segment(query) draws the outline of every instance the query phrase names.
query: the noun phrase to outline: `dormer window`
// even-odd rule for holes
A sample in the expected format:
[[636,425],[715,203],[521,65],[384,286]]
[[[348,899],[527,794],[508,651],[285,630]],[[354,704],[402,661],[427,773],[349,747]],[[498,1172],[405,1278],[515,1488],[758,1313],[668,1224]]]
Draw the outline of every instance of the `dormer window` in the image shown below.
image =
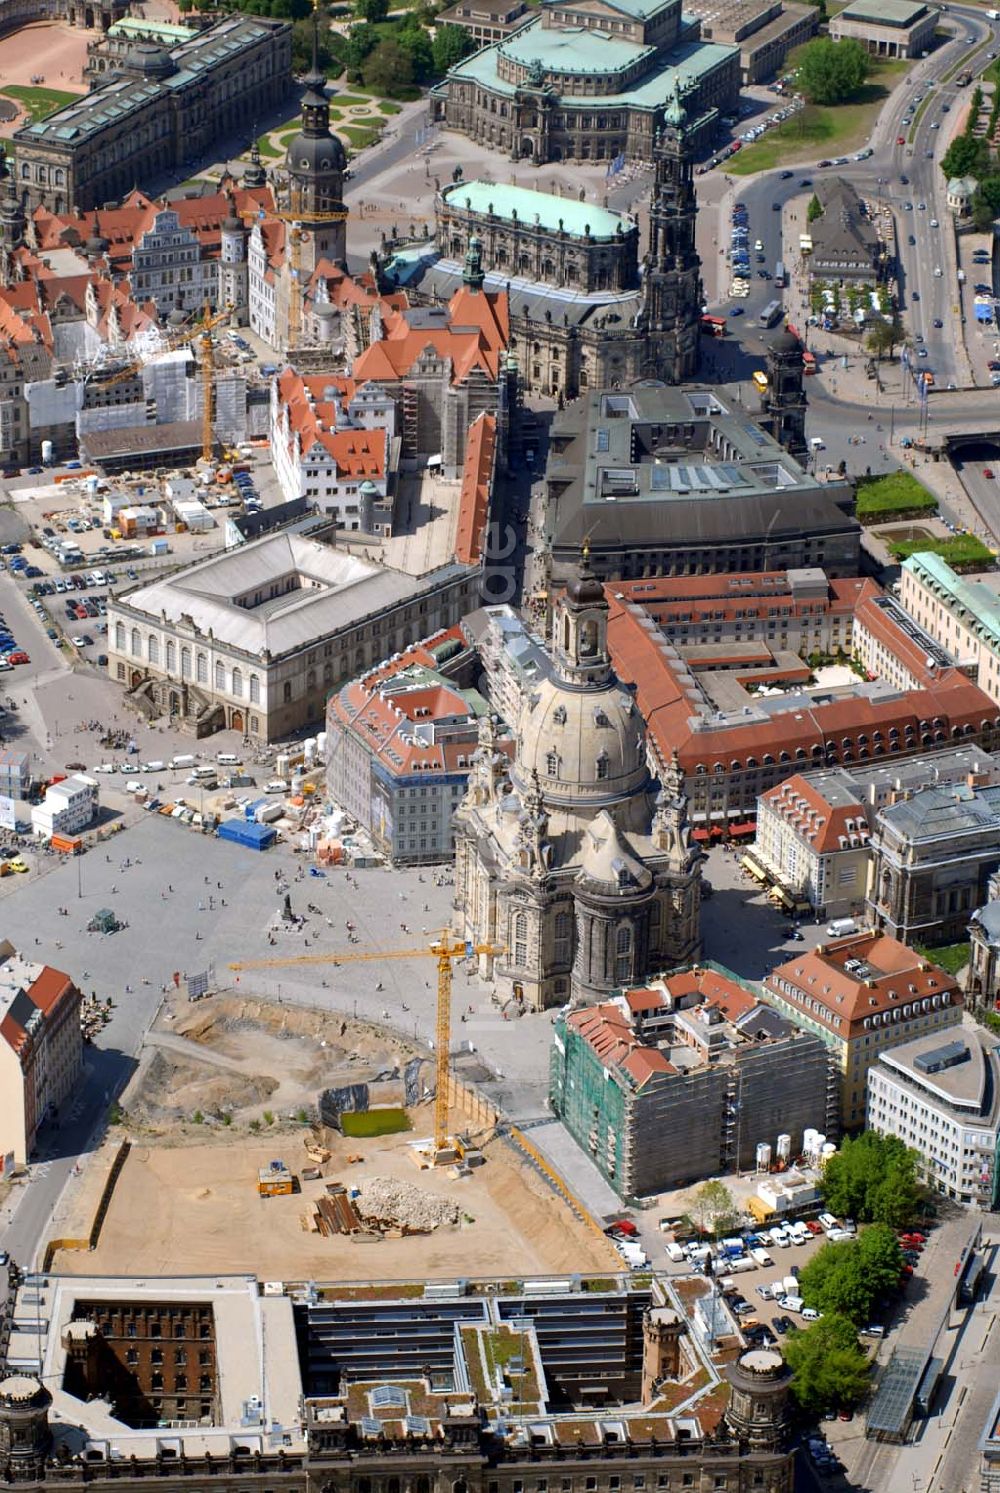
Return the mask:
[[567,716],[566,710],[564,706],[560,704],[556,708],[553,713],[553,722],[555,725],[562,726],[566,724]]
[[601,750],[596,759],[596,775],[598,780],[603,780],[608,778],[609,774],[609,758],[607,752]]
[[546,755],[546,771],[549,777],[558,777],[559,773],[560,757],[556,751],[549,751]]

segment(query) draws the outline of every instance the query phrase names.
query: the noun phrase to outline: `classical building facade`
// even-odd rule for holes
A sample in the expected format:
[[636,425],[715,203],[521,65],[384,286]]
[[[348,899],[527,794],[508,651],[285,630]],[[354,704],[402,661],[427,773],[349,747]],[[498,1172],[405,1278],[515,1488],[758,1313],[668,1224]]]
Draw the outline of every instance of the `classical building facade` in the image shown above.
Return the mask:
[[81,995],[71,977],[49,966],[28,961],[6,940],[0,941],[0,1156],[13,1156],[15,1166],[24,1166],[33,1153],[40,1127],[55,1117],[71,1097],[80,1079],[83,1047],[80,1020]]
[[597,291],[621,292],[635,289],[638,283],[639,233],[636,224],[626,216],[591,204],[522,188],[477,181],[463,181],[460,177],[439,191],[435,205],[437,241],[441,254],[455,261],[463,259],[471,235],[479,239],[484,271],[571,289],[585,296]]
[[4,0],[0,7],[0,36],[41,20],[62,20],[72,26],[106,32],[120,18],[128,15],[130,7],[129,0]]
[[502,946],[503,953],[482,958],[503,992],[532,1009],[588,1003],[657,969],[672,968],[695,957],[699,949],[700,860],[688,831],[685,800],[675,765],[664,767],[657,796],[649,769],[644,725],[632,699],[615,678],[607,653],[608,605],[599,581],[582,567],[556,606],[552,673],[528,695],[520,716],[513,764],[497,751],[490,720],[485,721],[468,793],[455,815],[456,901],[466,937]]
[[996,835],[1000,808],[1000,786],[971,782],[929,787],[879,812],[872,838],[873,864],[868,897],[868,914],[875,925],[907,943],[937,943],[963,939],[972,913],[987,901],[990,878],[1000,865],[1000,838]]
[[14,137],[15,175],[19,197],[30,208],[43,204],[57,213],[74,206],[84,210],[125,195],[138,179],[146,180],[194,161],[222,138],[246,127],[249,120],[265,117],[286,95],[291,80],[291,24],[256,16],[232,15],[170,49],[156,42],[137,40],[130,46],[120,69],[88,94],[17,130]]
[[504,294],[509,311],[509,347],[524,391],[572,400],[584,389],[627,387],[642,378],[676,383],[692,378],[697,370],[702,292],[699,258],[695,246],[696,199],[693,184],[692,139],[686,110],[676,90],[668,99],[650,149],[656,159],[648,242],[640,281],[638,229],[629,217],[574,200],[524,189],[458,180],[438,193],[436,246],[386,243],[378,267],[383,285],[414,287],[414,298],[439,304],[450,299],[463,273],[462,258],[466,241],[475,242],[488,292]]
[[451,562],[418,578],[369,563],[295,530],[261,538],[116,597],[108,610],[108,672],[149,715],[169,714],[177,726],[199,737],[228,727],[259,741],[275,740],[323,719],[327,697],[333,688],[437,628],[451,626],[469,607],[477,591],[478,569]]
[[649,161],[661,112],[678,88],[683,91],[698,149],[710,142],[720,116],[736,106],[740,79],[739,49],[733,46],[701,41],[698,22],[681,14],[680,0],[656,0],[648,6],[633,0],[543,0],[540,16],[456,65],[431,94],[432,112],[442,123],[510,157],[535,162],[631,159]]

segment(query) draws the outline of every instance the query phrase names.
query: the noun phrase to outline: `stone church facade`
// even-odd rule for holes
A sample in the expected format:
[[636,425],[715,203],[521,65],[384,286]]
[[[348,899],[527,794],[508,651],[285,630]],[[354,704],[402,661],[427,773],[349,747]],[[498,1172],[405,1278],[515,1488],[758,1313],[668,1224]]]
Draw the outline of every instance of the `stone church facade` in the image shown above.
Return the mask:
[[489,721],[485,721],[466,796],[455,815],[456,903],[465,937],[502,946],[502,954],[483,957],[482,973],[493,978],[501,994],[535,1011],[567,1003],[588,1004],[653,972],[689,962],[699,955],[700,853],[691,841],[679,767],[671,762],[654,778],[650,772],[644,724],[633,699],[612,673],[607,650],[608,604],[599,580],[583,566],[555,607],[552,677],[539,682],[523,703],[513,764],[497,750]]

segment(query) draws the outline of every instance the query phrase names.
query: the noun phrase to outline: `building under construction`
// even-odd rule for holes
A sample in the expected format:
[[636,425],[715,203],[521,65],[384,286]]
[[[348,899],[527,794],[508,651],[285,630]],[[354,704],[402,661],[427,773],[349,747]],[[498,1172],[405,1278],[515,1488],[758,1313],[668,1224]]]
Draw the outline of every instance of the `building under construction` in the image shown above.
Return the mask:
[[606,1003],[559,1016],[551,1050],[550,1099],[552,1110],[623,1198],[638,1198],[739,1168],[751,1168],[765,1157],[799,1153],[806,1128],[836,1135],[838,1123],[838,1083],[822,1040],[797,1028],[727,970],[708,964],[658,978],[642,988],[622,991]]

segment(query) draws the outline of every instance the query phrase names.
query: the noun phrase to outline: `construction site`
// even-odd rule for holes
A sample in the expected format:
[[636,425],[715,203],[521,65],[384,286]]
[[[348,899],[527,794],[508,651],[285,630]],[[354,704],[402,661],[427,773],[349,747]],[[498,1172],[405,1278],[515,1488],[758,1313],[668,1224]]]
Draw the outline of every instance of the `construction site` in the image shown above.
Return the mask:
[[[433,1168],[424,1162],[440,1117],[433,1099],[434,1065],[400,1038],[367,1022],[239,997],[216,997],[151,1030],[136,1076],[121,1099],[122,1118],[62,1209],[56,1233],[64,1240],[88,1238],[103,1194],[108,1193],[94,1250],[54,1250],[52,1267],[63,1272],[143,1273],[249,1271],[265,1279],[351,1281],[580,1271],[613,1269],[617,1257],[598,1227],[575,1212],[532,1157],[530,1143],[497,1129],[495,1114],[461,1083],[452,1082],[445,1122],[454,1160]],[[357,1113],[374,1132],[386,1116],[393,1133],[348,1136],[336,1127],[343,1112]],[[119,1154],[126,1137],[132,1144],[123,1162]]]

